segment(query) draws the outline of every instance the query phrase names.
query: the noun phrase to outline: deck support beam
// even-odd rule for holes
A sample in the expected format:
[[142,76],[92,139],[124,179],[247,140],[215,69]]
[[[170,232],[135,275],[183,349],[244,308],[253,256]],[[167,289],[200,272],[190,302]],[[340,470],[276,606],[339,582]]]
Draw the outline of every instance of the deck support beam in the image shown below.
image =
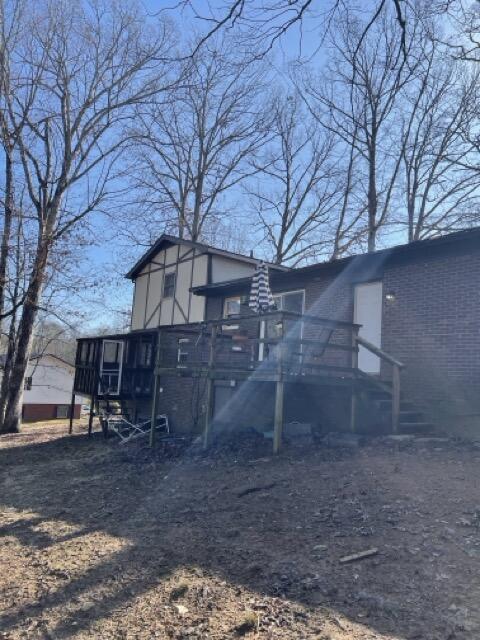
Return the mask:
[[213,371],[215,362],[216,348],[216,344],[218,328],[217,325],[212,325],[210,341],[210,346],[208,364],[206,395],[206,403],[205,418],[203,438],[203,446],[204,450],[208,448],[209,444],[211,425],[213,415],[214,393],[214,388]]
[[152,448],[155,446],[156,422],[158,402],[159,386],[159,376],[156,371],[154,373],[153,390],[151,414],[149,446]]
[[278,453],[280,449],[282,441],[282,437],[284,417],[284,381],[282,380],[276,381],[275,404],[274,425],[273,448],[274,455]]
[[400,376],[401,370],[399,366],[393,364],[392,375],[392,431],[395,435],[398,431],[399,418],[400,410],[400,397],[401,393],[400,386]]
[[206,450],[209,445],[211,426],[213,411],[214,382],[212,378],[207,378],[206,397],[206,407],[204,428],[203,439],[203,449]]
[[357,428],[357,397],[356,382],[357,381],[353,380],[351,390],[351,396],[350,419],[350,429],[352,433],[355,433]]
[[358,368],[359,358],[359,350],[358,341],[359,327],[353,326],[351,331],[352,343],[351,345],[352,349],[352,374],[353,374],[351,390],[350,426],[351,433],[355,433],[357,426],[357,383],[357,378],[356,376]]
[[89,415],[88,432],[88,433],[89,438],[92,434],[93,427],[94,409],[96,398],[94,393],[91,397],[90,411]]
[[161,363],[161,353],[160,349],[161,345],[161,330],[158,328],[155,360],[154,373],[153,390],[151,412],[151,427],[149,441],[149,445],[152,449],[155,445],[155,443],[156,429],[155,431],[158,406],[158,397],[160,389],[160,383],[159,385],[160,377],[158,371],[158,369]]
[[72,388],[72,393],[70,406],[69,425],[69,434],[71,435],[73,431],[73,422],[75,403],[75,392]]

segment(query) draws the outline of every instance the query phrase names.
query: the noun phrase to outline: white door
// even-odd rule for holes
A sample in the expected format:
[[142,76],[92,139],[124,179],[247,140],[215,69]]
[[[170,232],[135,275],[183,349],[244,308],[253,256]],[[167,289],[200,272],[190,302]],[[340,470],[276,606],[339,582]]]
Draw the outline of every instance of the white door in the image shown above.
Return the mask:
[[[382,282],[372,282],[370,283],[360,284],[355,286],[354,297],[354,322],[358,324],[362,325],[359,331],[359,335],[369,342],[381,349],[382,309]],[[359,348],[359,369],[367,373],[376,374],[380,373],[380,359],[372,353],[363,347]]]

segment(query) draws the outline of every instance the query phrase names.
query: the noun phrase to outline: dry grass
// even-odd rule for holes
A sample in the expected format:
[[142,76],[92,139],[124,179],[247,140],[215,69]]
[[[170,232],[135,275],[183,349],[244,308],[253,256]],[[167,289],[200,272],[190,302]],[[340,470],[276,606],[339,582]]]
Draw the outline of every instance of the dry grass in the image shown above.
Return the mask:
[[[319,449],[285,452],[276,460],[261,452],[252,456],[226,453],[205,458],[188,454],[170,461],[153,455],[140,444],[124,447],[96,436],[89,440],[80,426],[75,437],[66,437],[66,426],[51,425],[46,428],[27,427],[22,435],[0,437],[0,638],[31,640],[53,638],[218,640],[239,637],[268,639],[365,640],[477,640],[480,636],[480,541],[478,530],[480,475],[480,452],[472,447],[423,444],[401,448],[376,445],[355,450]],[[379,555],[344,566],[339,558],[372,547],[378,547]]]

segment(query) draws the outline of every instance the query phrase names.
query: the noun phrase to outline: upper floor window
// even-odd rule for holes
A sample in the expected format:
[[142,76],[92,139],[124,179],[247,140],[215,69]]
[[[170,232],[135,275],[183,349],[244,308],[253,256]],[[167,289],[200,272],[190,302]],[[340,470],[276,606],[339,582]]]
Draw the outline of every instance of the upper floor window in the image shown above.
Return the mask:
[[224,302],[223,317],[228,318],[232,317],[239,316],[243,313],[249,313],[248,304],[248,296],[232,296],[234,297],[225,298]]
[[277,308],[279,310],[289,311],[301,314],[303,314],[304,310],[304,300],[305,294],[304,290],[295,291],[282,293],[274,295],[274,301]]
[[167,273],[164,278],[163,295],[164,298],[169,298],[174,296],[175,288],[175,273],[173,272],[171,273]]

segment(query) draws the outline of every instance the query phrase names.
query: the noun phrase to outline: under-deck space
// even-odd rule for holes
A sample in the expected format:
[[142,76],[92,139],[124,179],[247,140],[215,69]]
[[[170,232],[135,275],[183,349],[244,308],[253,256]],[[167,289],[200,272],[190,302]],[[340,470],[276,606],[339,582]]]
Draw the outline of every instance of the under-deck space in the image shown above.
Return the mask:
[[[269,407],[275,452],[280,448],[286,415],[286,399],[289,398],[289,420],[299,422],[307,419],[301,403],[307,403],[310,409],[309,420],[315,422],[335,396],[338,414],[348,429],[355,431],[359,412],[359,398],[366,387],[383,384],[360,371],[358,367],[358,354],[361,347],[373,351],[377,357],[387,359],[394,369],[402,365],[360,338],[358,324],[286,311],[267,312],[211,321],[198,326],[162,329],[158,339],[157,364],[155,370],[156,384],[159,391],[164,377],[204,379],[205,391],[203,440],[205,448],[213,434],[240,422],[252,424],[252,417],[247,418],[249,405],[254,406],[260,395],[262,414]],[[399,393],[399,376],[393,374],[392,397]],[[392,428],[397,424],[397,402],[392,400]],[[292,414],[291,405],[296,407],[297,415]],[[161,404],[161,394],[153,400]]]

